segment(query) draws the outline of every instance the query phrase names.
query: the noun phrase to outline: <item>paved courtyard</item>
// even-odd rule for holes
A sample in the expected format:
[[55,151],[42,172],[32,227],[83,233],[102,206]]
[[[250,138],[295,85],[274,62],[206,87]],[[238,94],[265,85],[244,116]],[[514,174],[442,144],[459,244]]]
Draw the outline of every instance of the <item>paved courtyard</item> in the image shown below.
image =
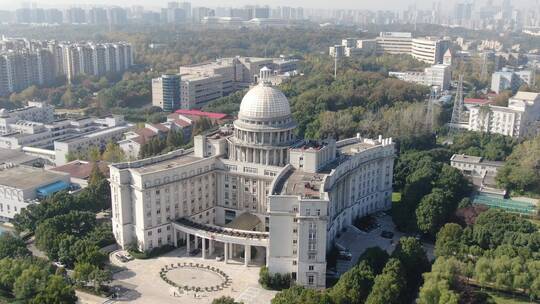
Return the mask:
[[[276,292],[263,289],[258,283],[258,275],[260,267],[256,266],[245,267],[242,261],[229,261],[228,265],[221,261],[209,258],[204,260],[200,257],[188,257],[183,247],[156,258],[144,260],[135,260],[125,263],[121,263],[112,257],[111,262],[126,269],[114,274],[112,285],[120,289],[121,298],[107,303],[158,303],[162,304],[173,303],[210,303],[215,298],[223,296],[229,296],[246,304],[269,304]],[[201,292],[197,293],[192,291],[174,296],[175,289],[160,278],[160,270],[166,265],[189,262],[202,264],[218,268],[227,274],[231,280],[231,285],[222,290],[211,292]],[[195,269],[187,270],[177,269],[167,272],[167,278],[176,281],[189,281],[189,285],[198,286],[216,285],[214,281],[220,281],[219,277],[210,272]]]
[[[393,252],[397,243],[401,237],[405,236],[407,234],[397,231],[393,222],[390,216],[382,213],[375,217],[380,227],[379,227],[369,232],[362,231],[353,226],[348,227],[347,231],[341,234],[340,238],[336,239],[336,243],[340,246],[349,250],[353,256],[351,261],[342,260],[338,260],[336,267],[339,274],[342,274],[351,268],[356,262],[360,256],[367,248],[374,247],[379,247],[385,250],[390,254]],[[433,245],[426,243],[422,243],[429,259],[434,259],[433,250],[434,250]],[[394,235],[392,239],[383,238],[380,234],[384,230],[393,232]]]

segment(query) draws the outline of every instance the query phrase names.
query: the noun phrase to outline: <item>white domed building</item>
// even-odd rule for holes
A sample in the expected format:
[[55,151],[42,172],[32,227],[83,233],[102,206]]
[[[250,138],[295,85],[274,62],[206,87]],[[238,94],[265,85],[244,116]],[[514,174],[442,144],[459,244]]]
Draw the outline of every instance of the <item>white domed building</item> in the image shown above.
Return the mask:
[[266,81],[270,71],[262,68],[260,84],[251,88],[242,100],[237,119],[233,125],[208,134],[195,136],[193,149],[173,151],[167,154],[133,162],[115,164],[110,167],[113,214],[113,232],[119,245],[124,248],[134,245],[141,250],[147,250],[168,244],[185,247],[187,253],[199,247],[203,260],[220,254],[226,264],[232,259],[240,259],[247,265],[266,265],[271,273],[290,273],[298,284],[318,288],[325,288],[326,254],[332,247],[337,236],[358,217],[391,208],[391,202],[394,147],[391,138],[366,139],[359,136],[339,141],[331,139],[317,142],[297,139],[295,135],[296,124],[292,116],[289,102],[285,95]]

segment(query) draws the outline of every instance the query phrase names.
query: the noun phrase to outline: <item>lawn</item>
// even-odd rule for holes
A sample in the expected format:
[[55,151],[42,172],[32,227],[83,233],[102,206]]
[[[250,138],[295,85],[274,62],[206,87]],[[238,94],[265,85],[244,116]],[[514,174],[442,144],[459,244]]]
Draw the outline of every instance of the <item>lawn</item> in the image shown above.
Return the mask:
[[534,303],[523,297],[515,297],[513,298],[509,296],[494,292],[488,292],[488,293],[492,298],[495,302],[497,304],[517,304]]
[[392,195],[392,201],[393,203],[397,203],[401,201],[401,193],[397,192],[393,192]]

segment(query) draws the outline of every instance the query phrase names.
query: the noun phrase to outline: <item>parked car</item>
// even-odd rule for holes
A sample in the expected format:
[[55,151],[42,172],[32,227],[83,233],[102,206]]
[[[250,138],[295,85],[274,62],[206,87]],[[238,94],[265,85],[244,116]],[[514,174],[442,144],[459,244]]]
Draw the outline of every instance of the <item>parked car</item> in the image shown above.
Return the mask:
[[394,233],[390,231],[385,231],[387,230],[381,232],[381,237],[389,239],[392,239],[394,235]]
[[347,251],[344,250],[339,252],[338,258],[344,260],[352,260],[352,254],[348,251]]
[[134,259],[133,256],[132,256],[128,253],[127,252],[124,256],[128,261],[132,261]]
[[216,261],[223,261],[224,259],[223,255],[219,255],[215,257]]

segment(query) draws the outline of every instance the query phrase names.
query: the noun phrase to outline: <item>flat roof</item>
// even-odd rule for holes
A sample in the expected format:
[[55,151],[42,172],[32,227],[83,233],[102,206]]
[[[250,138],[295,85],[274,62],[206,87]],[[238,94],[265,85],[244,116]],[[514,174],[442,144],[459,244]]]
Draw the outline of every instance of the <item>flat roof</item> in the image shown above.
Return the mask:
[[48,184],[52,184],[68,174],[57,173],[38,168],[31,167],[27,166],[19,166],[0,171],[0,185],[18,189],[27,189],[42,186]]
[[170,159],[155,163],[146,165],[138,168],[133,168],[131,169],[142,174],[146,174],[161,171],[167,169],[174,168],[194,162],[202,159],[203,158],[196,157],[191,154],[183,155]]
[[[51,171],[67,173],[74,178],[84,179],[88,179],[91,173],[95,163],[79,160],[74,161],[70,162],[65,165],[56,167],[50,169]],[[105,176],[109,176],[109,168],[107,162],[100,161],[98,164],[98,168]]]
[[18,164],[24,163],[36,160],[41,158],[35,156],[29,155],[21,151],[10,149],[8,149],[0,148],[0,165],[3,164],[9,163]]
[[323,182],[325,174],[315,173],[308,173],[301,170],[296,169],[292,173],[287,179],[284,187],[281,194],[288,195],[300,195],[301,197],[318,199],[321,195],[320,190],[323,185]]
[[338,148],[338,149],[341,154],[349,155],[353,155],[367,149],[375,147],[376,145],[364,142],[357,142],[359,143],[349,144]]
[[510,99],[518,99],[522,100],[533,101],[537,99],[540,95],[539,93],[518,91],[520,92],[515,93],[517,94]]

